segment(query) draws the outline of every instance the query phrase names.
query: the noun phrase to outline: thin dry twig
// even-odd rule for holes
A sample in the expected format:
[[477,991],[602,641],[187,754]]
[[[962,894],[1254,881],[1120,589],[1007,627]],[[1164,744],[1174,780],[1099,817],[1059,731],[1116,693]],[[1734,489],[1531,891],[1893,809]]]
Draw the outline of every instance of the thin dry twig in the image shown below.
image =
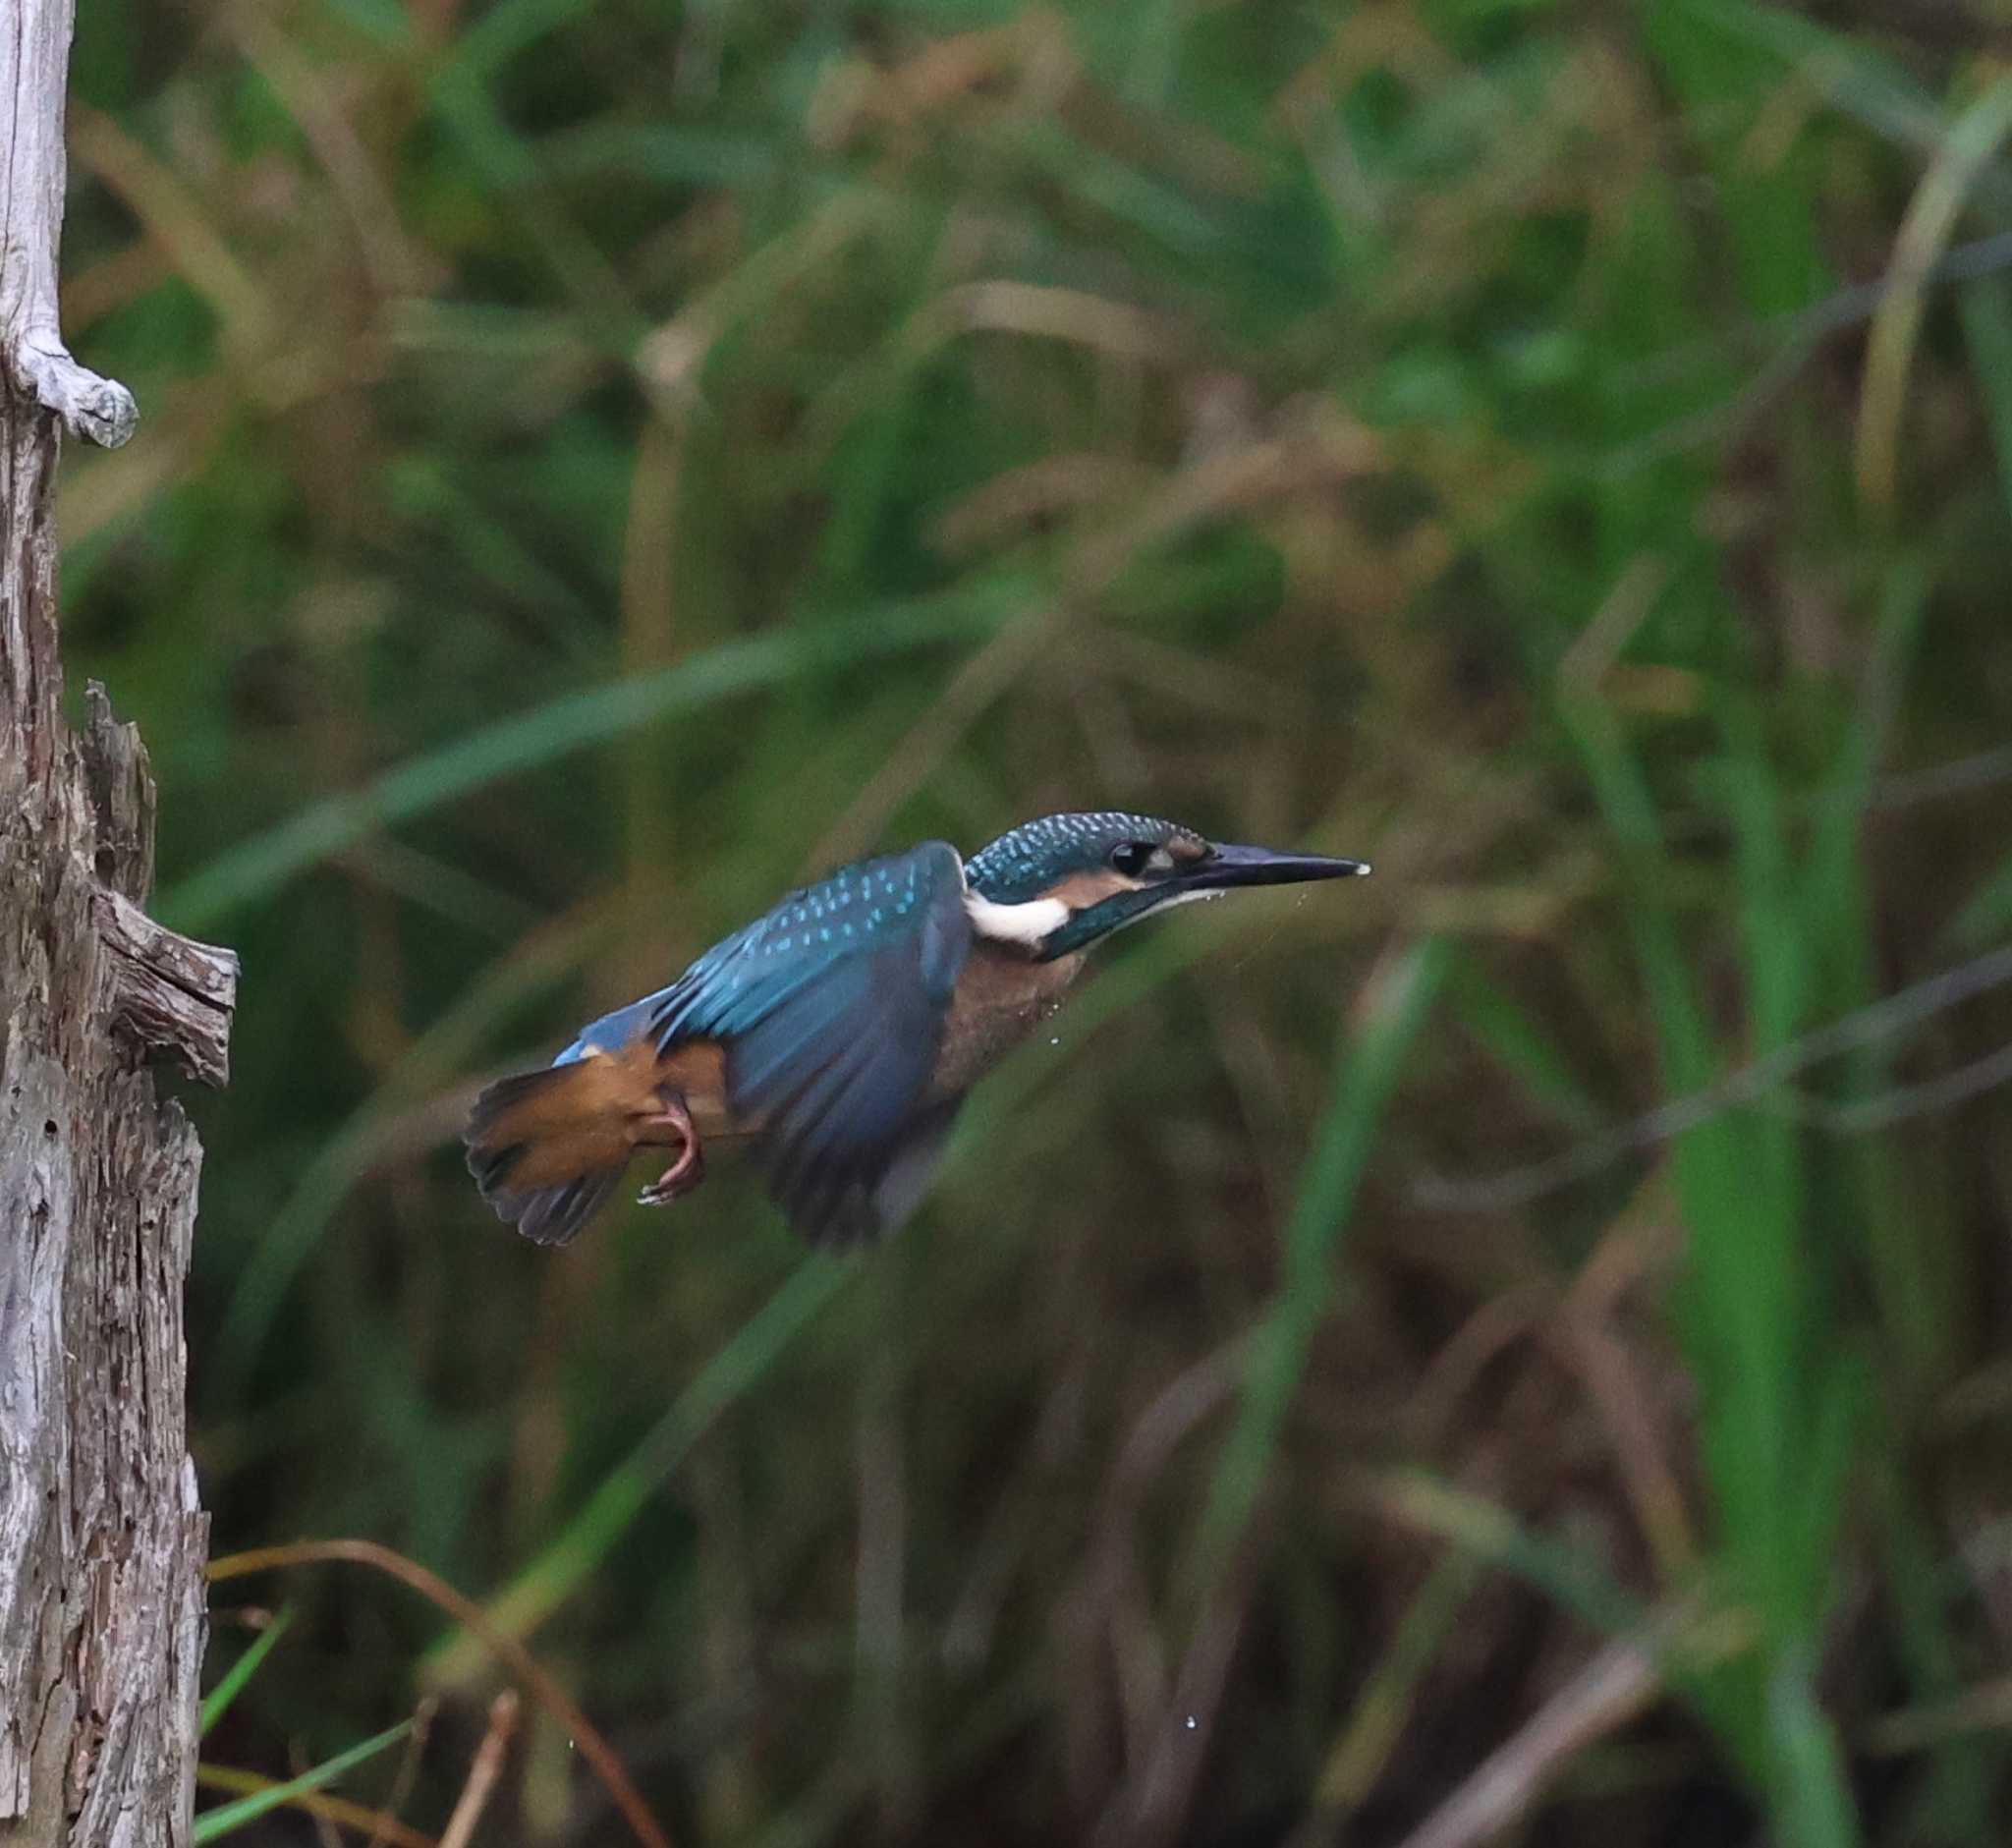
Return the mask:
[[1681,1648],[1690,1663],[1723,1660],[1750,1646],[1748,1626],[1736,1613],[1722,1612],[1703,1619],[1697,1605],[1665,1606],[1633,1636],[1617,1638],[1604,1647],[1546,1702],[1515,1735],[1493,1752],[1399,1848],[1463,1848],[1494,1838],[1526,1815],[1548,1782],[1580,1752],[1623,1727],[1645,1711],[1661,1690],[1670,1648]]
[[473,1760],[468,1777],[440,1840],[439,1848],[467,1848],[501,1775],[520,1711],[515,1690],[504,1689],[491,1704],[488,1728]]
[[1094,1559],[1097,1598],[1111,1650],[1129,1764],[1139,1768],[1148,1762],[1162,1733],[1169,1702],[1167,1650],[1156,1623],[1138,1554],[1136,1532],[1144,1499],[1185,1437],[1234,1392],[1243,1375],[1248,1344],[1241,1337],[1182,1372],[1153,1397],[1133,1427],[1111,1472],[1098,1523]]
[[2012,1676],[2003,1676],[1929,1704],[1894,1711],[1869,1723],[1863,1732],[1863,1748],[1876,1756],[1900,1756],[1930,1749],[1946,1739],[1980,1732],[2012,1730]]
[[807,866],[824,866],[863,850],[904,801],[930,776],[978,719],[1041,658],[1058,627],[1058,613],[1048,606],[1034,606],[1005,627],[966,661],[886,757],[882,765],[825,832],[807,860]]
[[[406,1824],[387,1811],[373,1811],[360,1803],[321,1791],[306,1791],[288,1799],[290,1805],[358,1834],[368,1832],[368,1842],[384,1844],[384,1848],[440,1848],[435,1838]],[[235,1767],[199,1764],[195,1774],[197,1785],[234,1798],[254,1795],[275,1787],[281,1780]]]
[[428,1696],[420,1701],[415,1712],[413,1726],[402,1753],[398,1769],[365,1848],[383,1848],[388,1839],[387,1825],[406,1805],[415,1784],[438,1704],[436,1697]]
[[[1727,399],[1683,416],[1609,454],[1607,464],[1622,474],[1718,438],[1729,440],[1787,390],[1830,334],[1870,321],[1890,296],[1896,281],[1890,273],[1873,281],[1845,287],[1812,308],[1749,326],[1744,337],[1774,342],[1773,348]],[[1952,284],[2002,271],[2012,262],[2012,233],[1999,233],[1953,249],[1912,280],[1913,287]],[[1650,387],[1680,376],[1706,354],[1723,355],[1723,335],[1714,335],[1710,341],[1688,341],[1647,361],[1627,382],[1638,387]]]
[[[1425,1177],[1413,1185],[1414,1202],[1440,1210],[1496,1211],[1524,1205],[1594,1173],[1632,1153],[1681,1136],[1735,1107],[1755,1103],[1808,1068],[1835,1055],[1891,1038],[1923,1022],[2012,980],[2012,948],[2002,948],[1946,970],[1819,1028],[1761,1059],[1733,1071],[1720,1081],[1580,1143],[1543,1161],[1478,1177]],[[1956,1092],[1959,1096],[1978,1089],[1975,1069],[1969,1068]]]
[[1606,1646],[1541,1708],[1520,1731],[1493,1754],[1402,1844],[1402,1848],[1462,1848],[1493,1838],[1529,1809],[1547,1780],[1569,1760],[1589,1745],[1625,1725],[1647,1708],[1661,1684],[1652,1656],[1635,1640],[1620,1640]]
[[329,180],[357,235],[358,247],[376,294],[385,298],[411,295],[428,286],[427,261],[406,233],[395,196],[345,106],[348,99],[263,7],[241,5],[220,9],[221,28],[286,109]]
[[1201,1612],[1143,1759],[1109,1801],[1092,1839],[1098,1844],[1143,1848],[1171,1839],[1178,1831],[1192,1800],[1228,1674],[1249,1614],[1248,1576],[1240,1574],[1209,1596]]
[[256,1572],[308,1564],[338,1562],[367,1565],[400,1581],[449,1613],[505,1664],[534,1700],[563,1727],[601,1781],[638,1841],[649,1848],[670,1848],[669,1837],[649,1810],[606,1739],[522,1645],[495,1626],[477,1604],[429,1570],[390,1548],[366,1540],[312,1540],[247,1550],[212,1561],[206,1575],[212,1583]]
[[[342,1838],[335,1824],[326,1815],[307,1810],[307,1815],[320,1848],[342,1848]],[[310,1771],[311,1764],[301,1741],[295,1738],[289,1744],[289,1757],[292,1779],[299,1779]]]
[[1548,1331],[1562,1361],[1579,1374],[1593,1410],[1605,1427],[1623,1485],[1664,1582],[1685,1580],[1694,1567],[1699,1550],[1678,1471],[1641,1359],[1619,1326],[1622,1300],[1664,1257],[1671,1242],[1663,1207],[1665,1189],[1652,1187],[1640,1191],[1593,1254],[1569,1289]]
[[1832,1104],[1801,1095],[1782,1099],[1782,1107],[1792,1117],[1839,1135],[1863,1135],[1922,1116],[1944,1113],[2012,1080],[2012,1045],[2007,1045],[1926,1082],[1890,1088],[1868,1097]]

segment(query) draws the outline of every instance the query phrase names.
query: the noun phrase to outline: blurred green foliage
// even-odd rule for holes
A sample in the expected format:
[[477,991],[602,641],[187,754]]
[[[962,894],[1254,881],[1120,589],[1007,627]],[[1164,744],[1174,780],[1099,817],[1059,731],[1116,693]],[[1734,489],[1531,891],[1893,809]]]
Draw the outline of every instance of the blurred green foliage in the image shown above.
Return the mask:
[[[1392,0],[1369,5],[257,0],[155,11],[104,0],[78,23],[66,322],[84,358],[137,389],[145,420],[129,450],[70,458],[63,493],[69,661],[142,724],[161,780],[163,915],[243,952],[234,1087],[194,1106],[209,1148],[190,1321],[198,1454],[220,1551],[304,1534],[389,1542],[476,1597],[577,1694],[680,1842],[1397,1842],[1502,1747],[1524,1839],[1556,1844],[1982,1844],[2012,1811],[2006,1077],[2012,689],[2012,284],[1981,239],[2012,212],[2003,9],[1978,3]],[[980,1094],[933,1204],[895,1246],[852,1265],[803,1257],[743,1173],[555,1256],[513,1243],[481,1211],[452,1145],[472,1086],[668,975],[809,869],[933,833],[972,847],[1034,812],[1110,804],[1375,860],[1366,886],[1253,898],[1128,936],[1073,1009]],[[393,1585],[301,1571],[288,1634],[219,1700],[210,1753],[284,1781],[444,1697],[420,1754],[377,1758],[343,1787],[437,1833],[479,1735],[492,1667]],[[549,1721],[533,1720],[478,1841],[611,1841],[619,1824]],[[1581,1669],[1618,1637],[1638,1678],[1576,1731]],[[306,1818],[266,1809],[242,1838],[309,1841]],[[243,1652],[221,1586],[213,1680]]]

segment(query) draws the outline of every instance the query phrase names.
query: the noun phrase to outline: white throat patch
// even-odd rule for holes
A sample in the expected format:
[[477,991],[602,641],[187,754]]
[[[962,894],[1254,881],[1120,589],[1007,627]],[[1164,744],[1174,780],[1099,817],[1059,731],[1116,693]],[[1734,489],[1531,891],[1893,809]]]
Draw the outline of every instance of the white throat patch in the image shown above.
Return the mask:
[[968,890],[963,901],[974,929],[979,936],[1029,946],[1036,946],[1066,923],[1071,915],[1068,906],[1060,899],[1042,898],[1020,904],[998,904]]

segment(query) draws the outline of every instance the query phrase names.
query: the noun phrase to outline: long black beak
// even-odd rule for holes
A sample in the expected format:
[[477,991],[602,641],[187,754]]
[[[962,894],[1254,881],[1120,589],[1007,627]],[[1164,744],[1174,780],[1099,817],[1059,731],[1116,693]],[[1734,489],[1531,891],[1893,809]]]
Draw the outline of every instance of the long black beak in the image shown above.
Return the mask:
[[1205,860],[1174,875],[1167,883],[1185,891],[1201,891],[1302,882],[1367,875],[1372,868],[1364,861],[1278,851],[1255,846],[1221,845]]

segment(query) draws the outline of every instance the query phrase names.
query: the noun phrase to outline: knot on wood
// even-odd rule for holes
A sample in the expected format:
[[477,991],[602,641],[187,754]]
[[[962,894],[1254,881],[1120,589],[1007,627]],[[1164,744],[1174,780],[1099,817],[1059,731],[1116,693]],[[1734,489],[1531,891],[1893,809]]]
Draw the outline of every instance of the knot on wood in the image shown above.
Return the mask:
[[168,1051],[191,1077],[219,1089],[229,1081],[228,1049],[240,966],[236,952],[184,937],[156,922],[119,892],[101,886],[92,894],[92,913],[102,948],[108,953],[114,1022],[144,1047]]
[[50,327],[23,330],[6,344],[7,369],[20,388],[57,418],[71,435],[112,449],[123,446],[136,430],[140,412],[131,392],[120,382],[100,376],[76,361]]

